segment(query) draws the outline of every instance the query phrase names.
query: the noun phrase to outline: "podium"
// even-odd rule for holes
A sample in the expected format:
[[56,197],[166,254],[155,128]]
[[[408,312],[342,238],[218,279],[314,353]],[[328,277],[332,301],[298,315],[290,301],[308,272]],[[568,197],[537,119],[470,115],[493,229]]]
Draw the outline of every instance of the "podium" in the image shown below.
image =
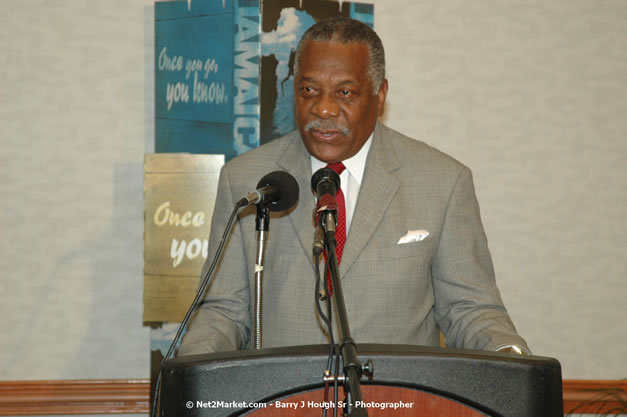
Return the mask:
[[[479,416],[500,417],[563,417],[561,368],[557,359],[535,356],[522,356],[471,350],[446,349],[404,345],[359,344],[358,349],[360,359],[364,364],[369,358],[374,364],[374,376],[362,380],[363,406],[368,406],[368,416],[400,417],[404,416],[471,417]],[[167,362],[163,372],[159,414],[164,417],[221,416],[320,416],[332,397],[326,401],[323,396],[323,372],[326,368],[329,347],[325,345],[312,345],[189,356],[171,359]],[[341,388],[339,400],[344,398]]]

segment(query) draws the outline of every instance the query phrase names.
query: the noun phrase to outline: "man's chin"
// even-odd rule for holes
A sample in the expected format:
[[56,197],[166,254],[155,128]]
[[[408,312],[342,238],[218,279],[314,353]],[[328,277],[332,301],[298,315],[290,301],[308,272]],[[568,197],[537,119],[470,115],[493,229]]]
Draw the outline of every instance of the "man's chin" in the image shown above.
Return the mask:
[[316,135],[306,131],[304,136],[302,131],[301,134],[301,138],[308,152],[320,161],[327,163],[331,163],[340,162],[348,158],[353,155],[346,155],[351,152],[341,146],[345,144],[346,137],[342,134],[341,137],[334,137],[331,139],[319,139]]
[[334,147],[326,145],[321,145],[317,144],[312,146],[306,146],[310,154],[319,160],[323,162],[328,163],[338,162],[338,157],[339,159],[341,153]]

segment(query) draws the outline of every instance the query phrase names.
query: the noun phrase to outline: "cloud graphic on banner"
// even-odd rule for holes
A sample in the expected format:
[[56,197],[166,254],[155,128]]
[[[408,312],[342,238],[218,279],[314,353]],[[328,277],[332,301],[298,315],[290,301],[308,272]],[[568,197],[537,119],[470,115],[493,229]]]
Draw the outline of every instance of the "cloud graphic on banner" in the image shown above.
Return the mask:
[[298,41],[307,28],[315,23],[313,17],[304,11],[300,11],[294,8],[284,8],[281,11],[276,30],[262,33],[262,55],[269,55],[274,54],[279,61],[286,62],[289,58],[291,49],[295,49]]

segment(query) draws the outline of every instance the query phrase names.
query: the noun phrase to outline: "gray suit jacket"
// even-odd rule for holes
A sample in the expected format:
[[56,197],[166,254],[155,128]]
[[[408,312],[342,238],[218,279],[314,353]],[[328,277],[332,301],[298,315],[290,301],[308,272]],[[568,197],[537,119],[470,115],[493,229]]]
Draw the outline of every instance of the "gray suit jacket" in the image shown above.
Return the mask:
[[[469,169],[445,154],[378,124],[368,157],[357,204],[340,266],[341,279],[352,335],[357,343],[380,343],[438,345],[441,328],[450,347],[492,350],[510,344],[527,345],[518,335],[503,305],[495,282],[492,264]],[[263,347],[328,343],[327,335],[316,310],[314,266],[312,256],[314,197],[310,189],[311,169],[310,157],[297,131],[229,161],[222,169],[211,231],[208,264],[212,259],[235,201],[252,191],[261,177],[274,170],[286,170],[297,179],[300,189],[299,201],[291,210],[272,217],[266,251],[263,291]],[[242,349],[250,345],[254,296],[254,271],[256,248],[254,207],[243,210],[229,238],[214,279],[182,342],[180,355]],[[397,245],[400,237],[415,229],[425,229],[431,234],[422,241]]]

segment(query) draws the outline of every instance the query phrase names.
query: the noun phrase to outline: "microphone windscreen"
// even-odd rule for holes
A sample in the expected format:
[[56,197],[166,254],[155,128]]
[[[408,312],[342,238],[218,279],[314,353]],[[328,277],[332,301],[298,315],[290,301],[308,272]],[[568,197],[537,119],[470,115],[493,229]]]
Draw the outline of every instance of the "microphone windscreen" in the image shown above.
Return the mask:
[[[340,177],[336,172],[329,168],[323,167],[315,172],[312,177],[311,182],[311,186],[312,190],[316,196],[320,197],[320,195],[330,191],[328,188],[330,186],[334,186],[334,190],[332,190],[332,194],[334,197],[336,192],[340,187]],[[322,186],[322,190],[318,188]]]
[[299,196],[299,187],[295,178],[290,174],[284,171],[274,171],[264,176],[257,185],[257,189],[269,186],[276,188],[279,193],[279,197],[267,206],[270,211],[281,211],[289,209],[293,205],[295,204]]

